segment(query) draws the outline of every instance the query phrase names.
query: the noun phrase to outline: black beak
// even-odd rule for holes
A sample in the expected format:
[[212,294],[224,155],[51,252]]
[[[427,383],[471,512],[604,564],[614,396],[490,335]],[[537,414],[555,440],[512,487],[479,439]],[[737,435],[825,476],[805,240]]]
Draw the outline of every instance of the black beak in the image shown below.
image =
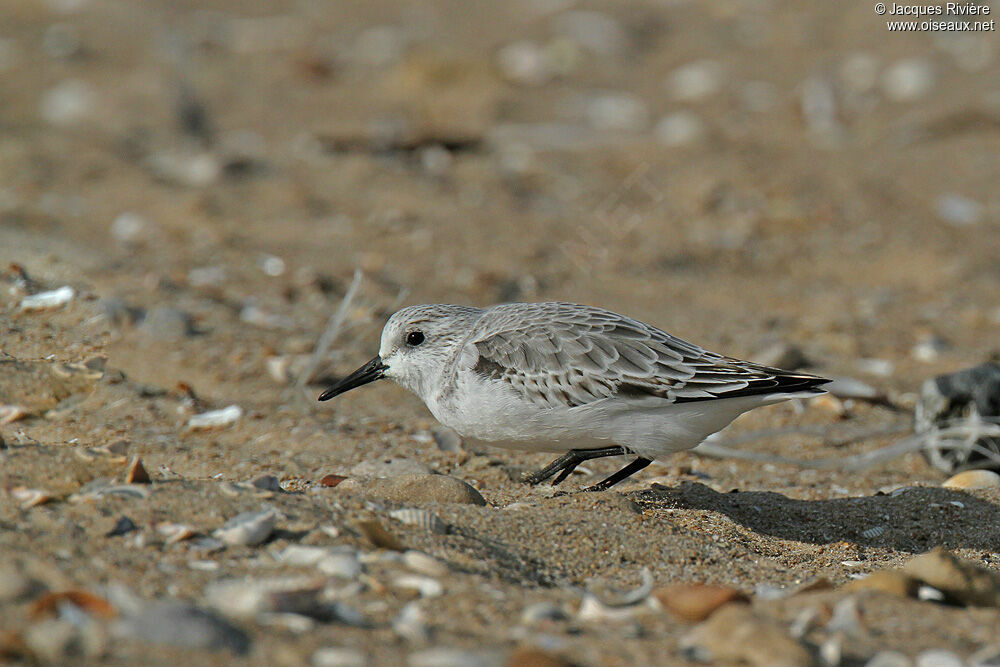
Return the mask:
[[325,401],[358,387],[382,378],[388,366],[384,365],[380,357],[376,355],[374,358],[336,384],[324,391],[318,398],[319,401]]

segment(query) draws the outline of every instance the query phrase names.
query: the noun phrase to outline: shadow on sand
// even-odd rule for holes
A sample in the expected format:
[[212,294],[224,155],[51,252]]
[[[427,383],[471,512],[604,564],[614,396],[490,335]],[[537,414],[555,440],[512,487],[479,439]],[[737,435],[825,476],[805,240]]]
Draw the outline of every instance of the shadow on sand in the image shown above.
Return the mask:
[[645,510],[670,509],[708,510],[721,513],[749,529],[764,535],[817,544],[845,541],[868,547],[886,548],[913,553],[923,552],[935,547],[980,549],[1000,553],[1000,506],[960,491],[942,488],[910,487],[894,494],[821,500],[798,500],[773,492],[742,492],[720,493],[700,483],[684,482],[675,488],[659,487],[633,494],[629,497]]

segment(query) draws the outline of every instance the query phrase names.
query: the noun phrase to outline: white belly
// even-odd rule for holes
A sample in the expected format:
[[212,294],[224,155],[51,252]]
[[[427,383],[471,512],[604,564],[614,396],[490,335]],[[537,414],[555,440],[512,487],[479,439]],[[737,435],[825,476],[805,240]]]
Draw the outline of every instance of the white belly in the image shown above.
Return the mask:
[[694,447],[711,434],[723,428],[745,411],[790,397],[763,397],[757,396],[678,403],[655,397],[636,399],[607,398],[577,407],[542,408],[524,399],[504,383],[468,374],[469,379],[446,397],[428,401],[428,407],[437,419],[463,437],[506,448],[553,452],[601,447],[616,444],[624,446],[637,454],[651,458]]

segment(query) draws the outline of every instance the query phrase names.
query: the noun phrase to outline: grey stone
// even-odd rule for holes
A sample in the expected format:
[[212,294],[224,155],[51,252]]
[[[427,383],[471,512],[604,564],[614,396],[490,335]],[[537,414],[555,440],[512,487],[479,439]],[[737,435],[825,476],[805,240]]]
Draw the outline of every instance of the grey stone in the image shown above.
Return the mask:
[[150,605],[135,615],[123,619],[114,625],[114,633],[123,638],[195,649],[227,649],[238,654],[244,654],[249,650],[250,640],[244,632],[216,615],[194,606],[170,602],[160,602]]
[[191,316],[187,313],[179,309],[167,306],[157,306],[147,312],[139,328],[152,337],[163,340],[178,340],[191,336],[195,333]]

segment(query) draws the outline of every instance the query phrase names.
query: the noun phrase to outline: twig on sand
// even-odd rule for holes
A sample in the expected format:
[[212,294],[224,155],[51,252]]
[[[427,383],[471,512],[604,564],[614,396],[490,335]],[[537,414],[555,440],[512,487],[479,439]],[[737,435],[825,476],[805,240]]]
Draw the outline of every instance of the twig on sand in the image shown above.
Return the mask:
[[328,321],[325,329],[317,343],[308,364],[299,375],[296,382],[296,388],[301,389],[313,379],[321,363],[326,357],[330,349],[340,333],[350,308],[362,281],[363,275],[360,269],[355,269],[353,279],[340,304]]

